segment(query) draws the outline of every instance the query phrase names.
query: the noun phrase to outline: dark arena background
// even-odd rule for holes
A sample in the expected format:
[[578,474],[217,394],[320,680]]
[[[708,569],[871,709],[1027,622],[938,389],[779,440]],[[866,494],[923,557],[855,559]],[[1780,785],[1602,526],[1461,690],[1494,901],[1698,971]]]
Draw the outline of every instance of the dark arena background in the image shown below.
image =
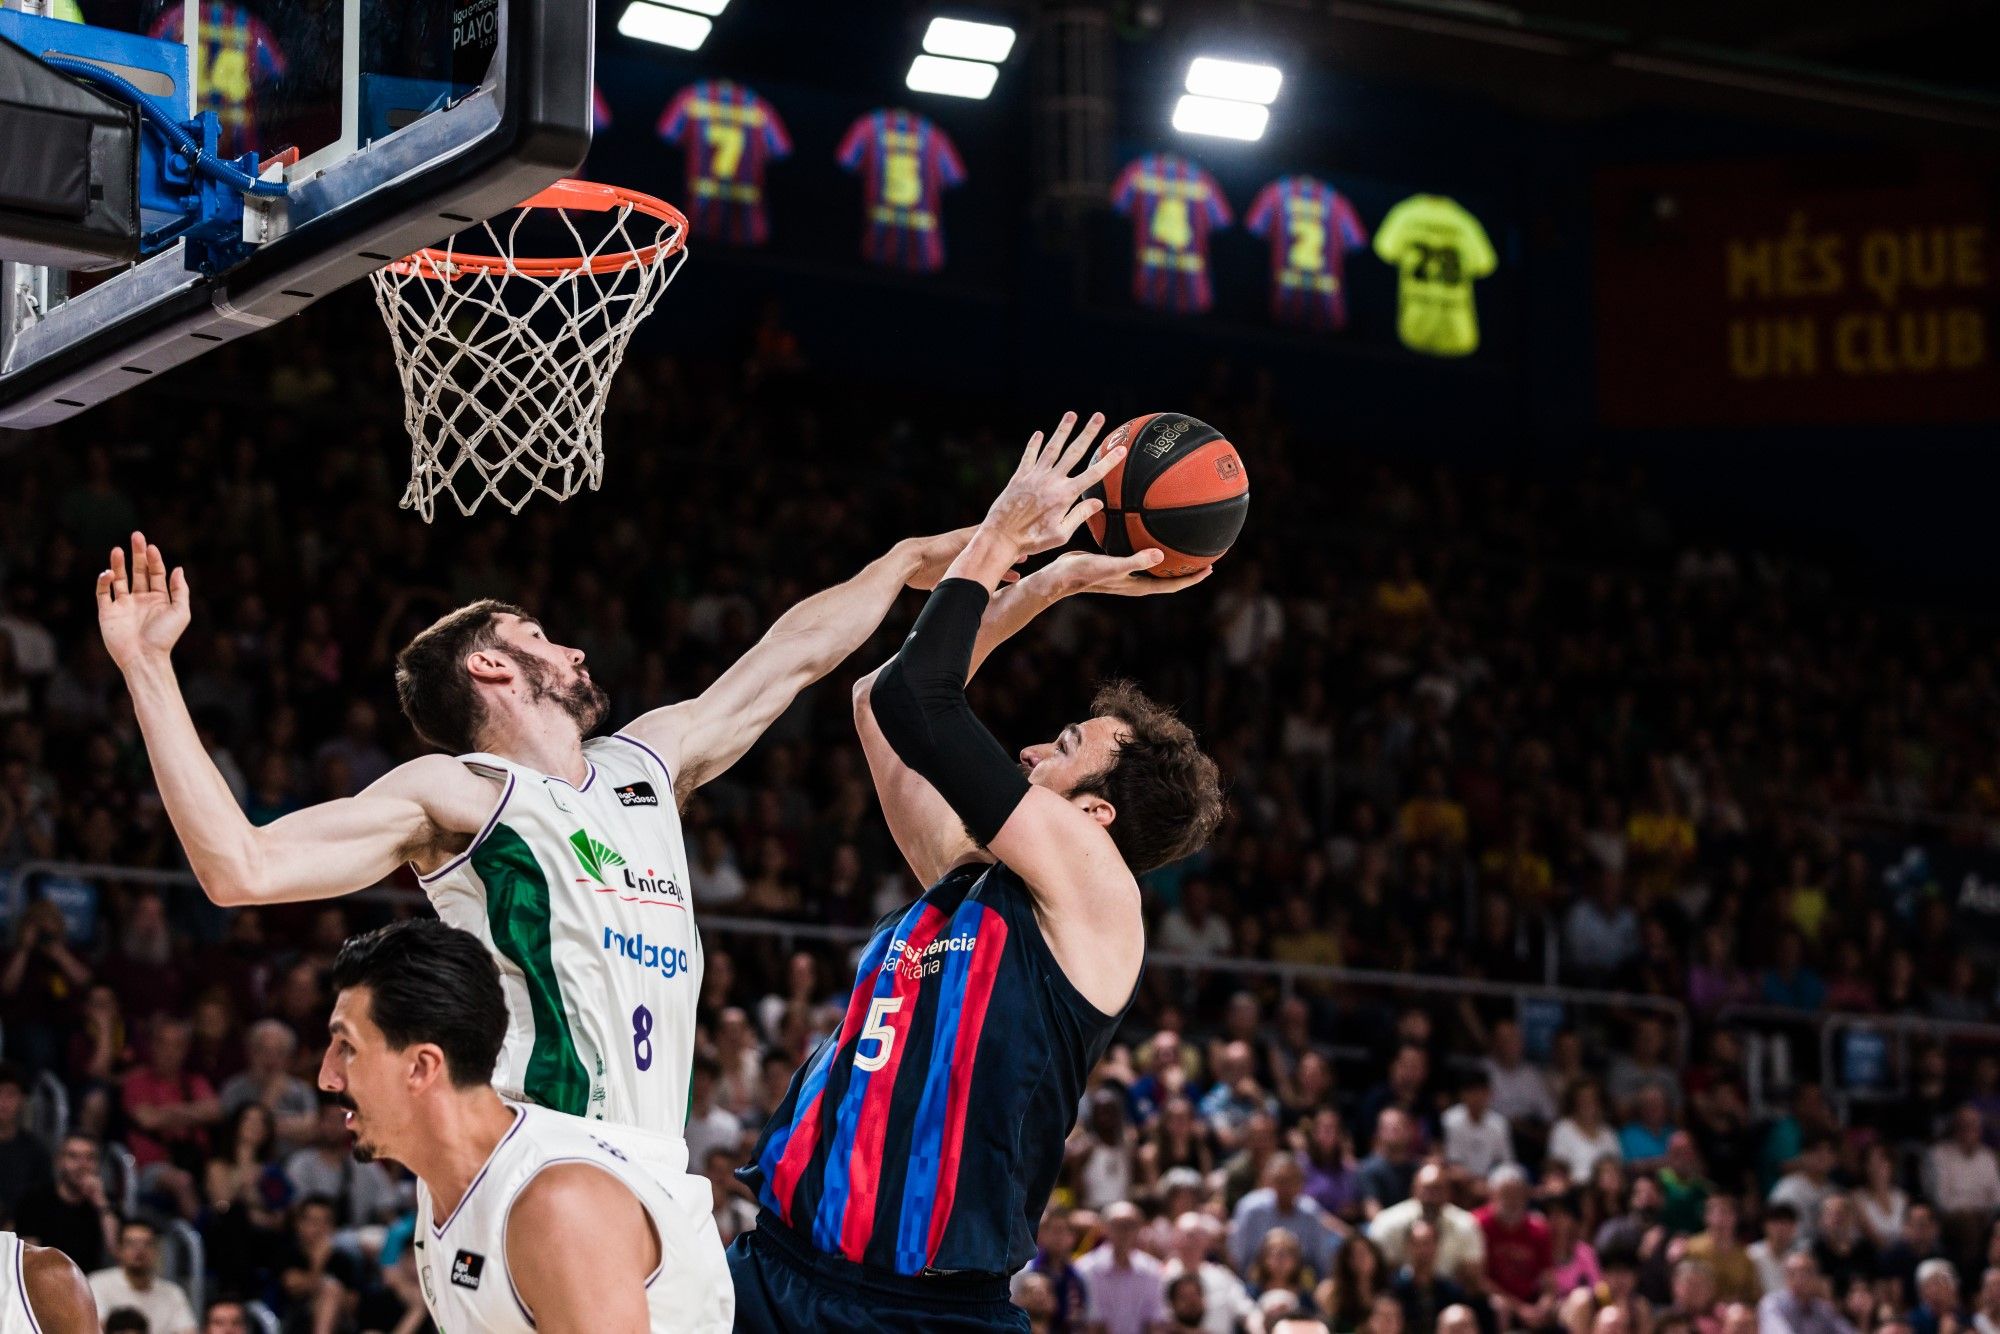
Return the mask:
[[[136,526],[190,573],[194,619],[174,658],[203,743],[253,823],[356,792],[424,748],[397,712],[394,651],[451,606],[493,596],[537,611],[553,641],[581,647],[618,720],[698,694],[787,607],[909,537],[977,522],[1029,435],[1065,412],[1186,412],[1226,432],[1252,482],[1248,525],[1205,585],[1164,598],[1070,600],[1000,653],[969,696],[1009,749],[1056,734],[1099,679],[1127,675],[1190,722],[1223,770],[1229,813],[1207,850],[1142,878],[1150,956],[1136,1001],[1086,1090],[1034,1260],[1012,1286],[1037,1331],[1425,1334],[1940,1334],[2000,1330],[2000,636],[1993,574],[2000,437],[2000,19],[1977,0],[1521,0],[1129,0],[950,7],[808,0],[609,1],[597,15],[598,127],[582,175],[673,200],[693,219],[685,267],[633,341],[606,413],[603,489],[424,523],[397,507],[410,448],[391,350],[365,284],[58,424],[0,435],[0,1226],[62,1249],[156,1334],[428,1329],[411,1257],[413,1183],[394,1165],[352,1163],[340,1109],[316,1095],[334,950],[354,931],[431,910],[407,869],[358,896],[271,909],[214,907],[188,871],[95,616],[93,579]],[[804,695],[683,813],[706,966],[688,1142],[726,1242],[757,1216],[733,1178],[800,1061],[838,1024],[870,925],[920,892],[890,842],[855,734],[848,687],[896,649],[922,601],[908,592],[868,646]],[[998,58],[932,72],[988,97],[906,86],[938,14],[1010,29]],[[892,165],[866,117],[899,108],[923,119],[924,159]],[[719,147],[695,107],[726,95],[762,106],[749,136]],[[920,229],[873,222],[873,190],[937,191]],[[145,29],[153,0],[79,0],[84,19]],[[258,67],[267,108],[309,69]]]

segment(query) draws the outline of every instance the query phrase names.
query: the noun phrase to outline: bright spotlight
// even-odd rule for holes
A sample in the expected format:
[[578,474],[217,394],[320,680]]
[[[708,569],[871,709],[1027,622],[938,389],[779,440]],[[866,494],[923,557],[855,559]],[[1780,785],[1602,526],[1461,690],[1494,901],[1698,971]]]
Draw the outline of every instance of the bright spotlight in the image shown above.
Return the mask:
[[686,10],[713,17],[721,14],[729,4],[729,0],[656,0],[673,8]]
[[982,61],[953,59],[930,55],[917,55],[906,77],[906,84],[911,90],[974,99],[985,99],[993,91],[999,73],[997,66]]
[[618,32],[627,37],[690,51],[700,48],[714,25],[707,17],[643,0],[631,0],[618,21]]
[[1187,73],[1185,86],[1188,93],[1203,97],[1233,100],[1268,105],[1276,99],[1283,80],[1282,70],[1274,66],[1248,63],[1210,57],[1200,57],[1193,61]]
[[998,65],[1007,59],[1016,40],[1015,29],[1002,25],[939,17],[932,20],[923,38],[923,48],[926,53],[936,56],[985,61]]
[[1189,94],[1180,97],[1173,115],[1173,127],[1182,133],[1222,137],[1246,141],[1261,139],[1268,121],[1269,113],[1265,105]]

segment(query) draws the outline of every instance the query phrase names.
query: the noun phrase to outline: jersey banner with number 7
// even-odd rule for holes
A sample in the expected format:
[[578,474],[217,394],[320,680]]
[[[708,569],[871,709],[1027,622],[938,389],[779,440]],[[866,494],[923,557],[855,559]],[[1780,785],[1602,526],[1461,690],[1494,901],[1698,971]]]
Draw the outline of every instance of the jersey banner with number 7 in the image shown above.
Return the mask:
[[[226,0],[203,0],[198,11],[200,44],[194,78],[198,95],[196,109],[216,112],[220,127],[220,144],[226,157],[254,148],[268,150],[269,146],[256,143],[256,86],[286,74],[286,59],[274,33],[262,20]],[[177,4],[162,13],[149,32],[152,38],[175,42],[184,40],[184,8]]]
[[1267,184],[1254,200],[1245,225],[1252,235],[1269,240],[1273,315],[1279,322],[1336,331],[1346,326],[1345,253],[1368,245],[1368,231],[1348,200],[1323,181],[1310,176],[1288,176]]
[[705,80],[681,89],[663,111],[656,130],[661,139],[682,144],[686,161],[686,212],[693,235],[743,245],[761,245],[768,239],[769,227],[765,201],[765,171],[768,161],[791,155],[791,140],[775,108],[755,91],[728,80]]
[[917,272],[937,271],[944,264],[941,206],[942,190],[962,184],[968,176],[959,152],[945,132],[923,117],[901,109],[881,109],[859,117],[846,132],[836,154],[841,167],[864,173],[863,256],[872,263]]
[[1134,218],[1134,297],[1143,306],[1183,313],[1202,312],[1210,308],[1213,297],[1209,260],[1211,230],[1231,225],[1233,217],[1221,187],[1205,169],[1176,154],[1150,154],[1127,165],[1114,184],[1111,202],[1116,210]]

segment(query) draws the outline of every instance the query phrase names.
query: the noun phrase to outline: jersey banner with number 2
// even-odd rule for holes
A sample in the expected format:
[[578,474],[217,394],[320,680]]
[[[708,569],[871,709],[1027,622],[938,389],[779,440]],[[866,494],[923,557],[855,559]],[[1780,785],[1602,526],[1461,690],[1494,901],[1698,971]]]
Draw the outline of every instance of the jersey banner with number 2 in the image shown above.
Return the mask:
[[1279,322],[1336,331],[1346,326],[1345,253],[1368,245],[1368,232],[1350,202],[1325,182],[1310,176],[1288,176],[1267,184],[1254,199],[1245,226],[1252,235],[1269,240],[1272,314]]

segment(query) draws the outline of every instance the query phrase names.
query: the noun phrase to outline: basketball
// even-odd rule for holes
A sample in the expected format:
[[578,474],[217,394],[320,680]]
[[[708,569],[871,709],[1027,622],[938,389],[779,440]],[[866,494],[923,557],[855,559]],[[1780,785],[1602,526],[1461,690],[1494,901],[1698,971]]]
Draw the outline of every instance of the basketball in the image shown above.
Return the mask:
[[1248,478],[1238,451],[1215,427],[1182,413],[1152,413],[1125,422],[1106,435],[1093,457],[1121,444],[1128,446],[1126,458],[1090,493],[1105,502],[1103,510],[1087,520],[1093,537],[1107,554],[1124,556],[1153,547],[1164,551],[1167,558],[1146,573],[1162,578],[1186,576],[1209,566],[1226,553],[1242,529],[1248,510]]

